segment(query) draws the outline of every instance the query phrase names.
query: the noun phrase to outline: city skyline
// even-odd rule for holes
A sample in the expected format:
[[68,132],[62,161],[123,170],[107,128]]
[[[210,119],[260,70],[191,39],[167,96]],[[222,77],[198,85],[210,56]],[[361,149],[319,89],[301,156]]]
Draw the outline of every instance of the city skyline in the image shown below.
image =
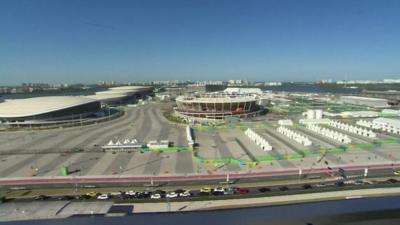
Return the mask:
[[0,59],[3,63],[0,67],[1,85],[15,85],[23,82],[66,83],[94,83],[100,80],[114,80],[118,82],[140,82],[152,80],[223,80],[238,79],[260,81],[313,81],[326,79],[343,80],[381,80],[387,78],[398,78],[400,67],[396,59],[400,56],[398,43],[400,32],[396,27],[400,20],[398,13],[400,6],[399,1],[340,1],[324,2],[311,0],[306,2],[286,1],[115,1],[2,1],[0,9],[0,26],[4,29],[0,39]]

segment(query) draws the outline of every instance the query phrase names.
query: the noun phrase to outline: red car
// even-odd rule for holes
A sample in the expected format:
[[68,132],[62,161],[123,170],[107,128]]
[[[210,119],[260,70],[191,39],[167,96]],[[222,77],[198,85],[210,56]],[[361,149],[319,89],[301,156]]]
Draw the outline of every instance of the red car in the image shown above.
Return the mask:
[[250,190],[246,188],[237,188],[236,191],[237,193],[242,194],[246,194],[250,192]]

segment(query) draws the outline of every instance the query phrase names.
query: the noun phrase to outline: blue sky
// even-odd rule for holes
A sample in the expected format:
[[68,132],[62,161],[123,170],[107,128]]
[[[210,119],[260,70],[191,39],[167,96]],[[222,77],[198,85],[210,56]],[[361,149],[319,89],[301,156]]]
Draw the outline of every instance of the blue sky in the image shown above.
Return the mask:
[[259,0],[159,0],[127,1],[75,0],[0,0],[0,85],[17,84],[24,82],[65,82],[69,83],[80,82],[91,83],[99,80],[134,81],[180,79],[188,80],[209,79],[217,80],[238,79],[261,80],[315,80],[331,78],[336,79],[369,79],[400,78],[400,1],[370,0],[334,0],[330,1],[294,0]]

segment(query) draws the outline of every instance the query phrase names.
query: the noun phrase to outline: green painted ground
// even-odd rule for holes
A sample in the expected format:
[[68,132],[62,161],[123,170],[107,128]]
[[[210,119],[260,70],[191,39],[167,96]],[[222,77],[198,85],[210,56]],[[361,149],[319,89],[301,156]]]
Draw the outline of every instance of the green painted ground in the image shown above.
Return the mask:
[[197,162],[201,163],[218,164],[231,164],[250,165],[248,166],[254,165],[260,162],[269,162],[281,160],[287,160],[291,161],[296,160],[300,160],[306,157],[313,156],[321,156],[327,154],[338,154],[351,151],[367,150],[372,151],[383,145],[396,144],[400,144],[400,139],[385,139],[376,141],[374,144],[353,144],[345,146],[345,145],[336,148],[315,150],[307,149],[302,150],[302,154],[295,153],[291,154],[281,155],[273,155],[258,157],[256,157],[256,161],[247,160],[232,158],[223,158],[219,159],[205,158],[197,155],[195,151],[193,151],[192,159]]

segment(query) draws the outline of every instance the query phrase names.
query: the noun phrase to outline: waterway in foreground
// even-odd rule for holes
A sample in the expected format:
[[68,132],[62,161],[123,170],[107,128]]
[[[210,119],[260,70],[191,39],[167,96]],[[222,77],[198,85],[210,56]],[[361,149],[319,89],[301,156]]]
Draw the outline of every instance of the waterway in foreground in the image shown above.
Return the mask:
[[119,217],[98,215],[80,216],[71,217],[66,219],[54,219],[27,221],[6,222],[3,224],[14,225],[37,225],[35,224],[56,225],[84,224],[107,225],[114,224],[123,225],[127,224],[132,225],[141,225],[148,224],[155,225],[159,224],[168,225],[186,224],[195,225],[254,225],[270,224],[289,225],[298,225],[302,224],[307,225],[338,224],[366,225],[377,224],[381,225],[392,224],[400,224],[400,197],[391,197],[364,198],[345,200],[338,200],[322,202],[278,206],[258,207],[238,209],[230,209],[207,211],[183,212],[159,213],[135,214]]

